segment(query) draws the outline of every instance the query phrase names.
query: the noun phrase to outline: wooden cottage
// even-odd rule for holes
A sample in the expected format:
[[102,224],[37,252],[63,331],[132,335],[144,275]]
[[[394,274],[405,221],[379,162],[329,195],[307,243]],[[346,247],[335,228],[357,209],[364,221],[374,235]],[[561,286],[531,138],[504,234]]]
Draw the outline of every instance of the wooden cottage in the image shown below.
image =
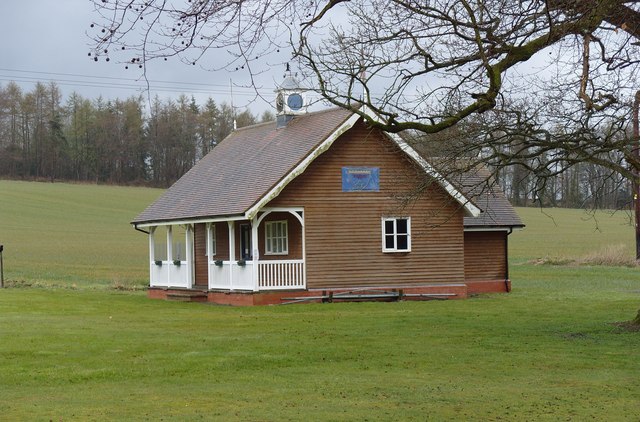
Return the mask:
[[277,97],[278,121],[235,130],[132,222],[137,229],[149,232],[150,298],[178,298],[229,304],[275,304],[307,297],[328,299],[374,297],[465,297],[472,293],[510,291],[507,254],[508,234],[524,225],[501,193],[493,191],[476,194],[450,183],[400,137],[371,128],[355,113],[338,108],[306,114],[304,94],[294,82],[284,84]]

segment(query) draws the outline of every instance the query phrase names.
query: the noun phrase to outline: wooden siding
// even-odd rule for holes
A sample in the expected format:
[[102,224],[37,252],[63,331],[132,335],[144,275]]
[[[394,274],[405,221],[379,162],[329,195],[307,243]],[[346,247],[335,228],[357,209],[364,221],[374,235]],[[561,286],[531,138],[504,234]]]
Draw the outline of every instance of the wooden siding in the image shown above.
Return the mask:
[[208,285],[208,270],[206,252],[206,226],[204,223],[194,224],[194,248],[195,270],[195,285],[204,287]]
[[[195,265],[195,285],[204,287],[208,285],[208,266],[206,254],[206,224],[200,223],[194,225],[194,243]],[[217,248],[216,253],[213,257],[214,260],[229,260],[229,254],[228,227],[226,222],[212,224],[216,233],[216,238]]]
[[[268,206],[304,206],[305,220],[307,288],[417,285],[438,282],[460,282],[464,281],[463,211],[437,183],[430,183],[417,198],[403,205],[406,194],[415,193],[419,182],[424,182],[424,173],[419,170],[381,133],[358,123],[354,128],[340,137],[329,150],[317,158],[304,173],[289,184]],[[382,253],[382,218],[386,217],[411,217],[411,253]],[[344,166],[378,167],[380,171],[380,192],[343,192],[341,171]]]
[[465,262],[465,279],[469,281],[505,280],[507,272],[506,253],[505,249],[506,245],[507,233],[503,231],[497,232],[491,232],[480,231],[476,232],[464,232]]
[[[213,260],[229,260],[229,237],[228,222],[218,222],[216,223],[212,223],[212,227],[215,226],[216,240],[216,249],[214,257],[213,255]],[[236,259],[238,259],[239,255],[236,251]]]

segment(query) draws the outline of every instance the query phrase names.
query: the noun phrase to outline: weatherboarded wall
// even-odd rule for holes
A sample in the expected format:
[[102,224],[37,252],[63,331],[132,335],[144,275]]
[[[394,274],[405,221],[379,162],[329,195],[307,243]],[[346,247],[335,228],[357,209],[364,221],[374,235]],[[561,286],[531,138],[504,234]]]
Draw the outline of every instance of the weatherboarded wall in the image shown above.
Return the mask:
[[205,287],[208,285],[208,279],[206,249],[206,226],[204,223],[194,224],[194,247],[195,269],[195,285]]
[[505,280],[507,272],[506,254],[505,250],[507,246],[507,233],[504,231],[489,232],[479,231],[477,232],[465,232],[464,236],[465,248],[465,278],[469,281],[482,281]]
[[[195,259],[195,284],[199,286],[208,286],[208,273],[206,251],[206,226],[204,223],[194,224],[194,241],[195,245],[194,249]],[[212,223],[212,227],[215,231],[216,245],[216,252],[212,259],[215,260],[229,260],[229,235],[227,222],[219,222],[217,223]],[[236,256],[239,260],[239,249]]]
[[[382,286],[405,286],[432,283],[464,282],[463,215],[461,207],[437,184],[425,181],[425,177],[384,135],[360,123],[340,137],[329,150],[318,157],[303,174],[290,183],[268,206],[302,206],[305,212],[307,288]],[[402,253],[382,253],[382,217],[411,217],[411,251]],[[355,192],[344,192],[342,186],[342,167],[379,168],[379,191]],[[419,186],[424,188],[416,195]],[[414,197],[408,201],[408,194]]]

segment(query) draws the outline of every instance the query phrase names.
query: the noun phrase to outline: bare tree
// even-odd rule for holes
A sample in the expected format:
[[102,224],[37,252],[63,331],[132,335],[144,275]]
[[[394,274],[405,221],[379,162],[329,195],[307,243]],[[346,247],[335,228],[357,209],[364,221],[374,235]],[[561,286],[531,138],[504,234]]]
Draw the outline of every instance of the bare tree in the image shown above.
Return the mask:
[[[637,70],[638,48],[634,42],[640,34],[640,13],[633,7],[638,3],[619,0],[571,0],[491,1],[441,0],[422,2],[407,0],[362,0],[313,2],[296,0],[190,1],[180,7],[163,1],[95,0],[96,8],[103,18],[94,24],[94,60],[117,54],[130,64],[142,67],[149,60],[177,56],[187,63],[193,64],[205,58],[207,51],[223,48],[234,52],[226,66],[246,67],[249,72],[262,72],[256,65],[263,56],[287,47],[325,98],[336,105],[357,110],[356,104],[365,103],[380,119],[370,122],[392,132],[414,129],[426,133],[434,133],[452,126],[473,114],[504,108],[518,98],[526,100],[540,92],[559,95],[554,106],[565,108],[572,104],[562,101],[569,96],[579,100],[582,113],[587,116],[607,111],[626,102]],[[547,67],[543,73],[531,66]],[[553,99],[549,94],[540,104]]]
[[640,60],[640,2],[617,0],[427,0],[327,0],[318,2],[305,0],[202,0],[177,4],[159,0],[94,0],[99,16],[90,32],[94,38],[93,60],[118,57],[124,63],[144,69],[149,60],[177,57],[187,63],[213,68],[207,53],[231,52],[228,61],[216,67],[241,68],[253,76],[269,69],[264,59],[268,55],[270,65],[285,51],[291,54],[282,60],[295,60],[304,77],[328,102],[361,114],[370,124],[393,133],[413,133],[419,142],[434,140],[434,135],[463,125],[456,138],[437,150],[443,168],[454,169],[488,165],[524,204],[545,197],[557,200],[556,176],[584,163],[607,171],[593,171],[604,184],[581,193],[585,198],[636,180],[640,163],[631,146],[631,114]]

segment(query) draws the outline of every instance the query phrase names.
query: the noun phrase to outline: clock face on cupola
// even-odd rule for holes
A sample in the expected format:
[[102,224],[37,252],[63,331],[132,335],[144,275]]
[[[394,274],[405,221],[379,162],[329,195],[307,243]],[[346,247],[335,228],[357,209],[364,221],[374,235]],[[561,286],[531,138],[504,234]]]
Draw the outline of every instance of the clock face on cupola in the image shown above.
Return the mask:
[[276,91],[276,109],[278,115],[295,115],[307,113],[306,94],[306,89],[302,88],[296,78],[292,74],[287,65],[287,71],[285,75],[285,79]]
[[303,100],[302,96],[298,93],[292,93],[294,94],[290,94],[287,98],[287,104],[290,109],[294,111],[296,111],[300,110],[303,106]]

